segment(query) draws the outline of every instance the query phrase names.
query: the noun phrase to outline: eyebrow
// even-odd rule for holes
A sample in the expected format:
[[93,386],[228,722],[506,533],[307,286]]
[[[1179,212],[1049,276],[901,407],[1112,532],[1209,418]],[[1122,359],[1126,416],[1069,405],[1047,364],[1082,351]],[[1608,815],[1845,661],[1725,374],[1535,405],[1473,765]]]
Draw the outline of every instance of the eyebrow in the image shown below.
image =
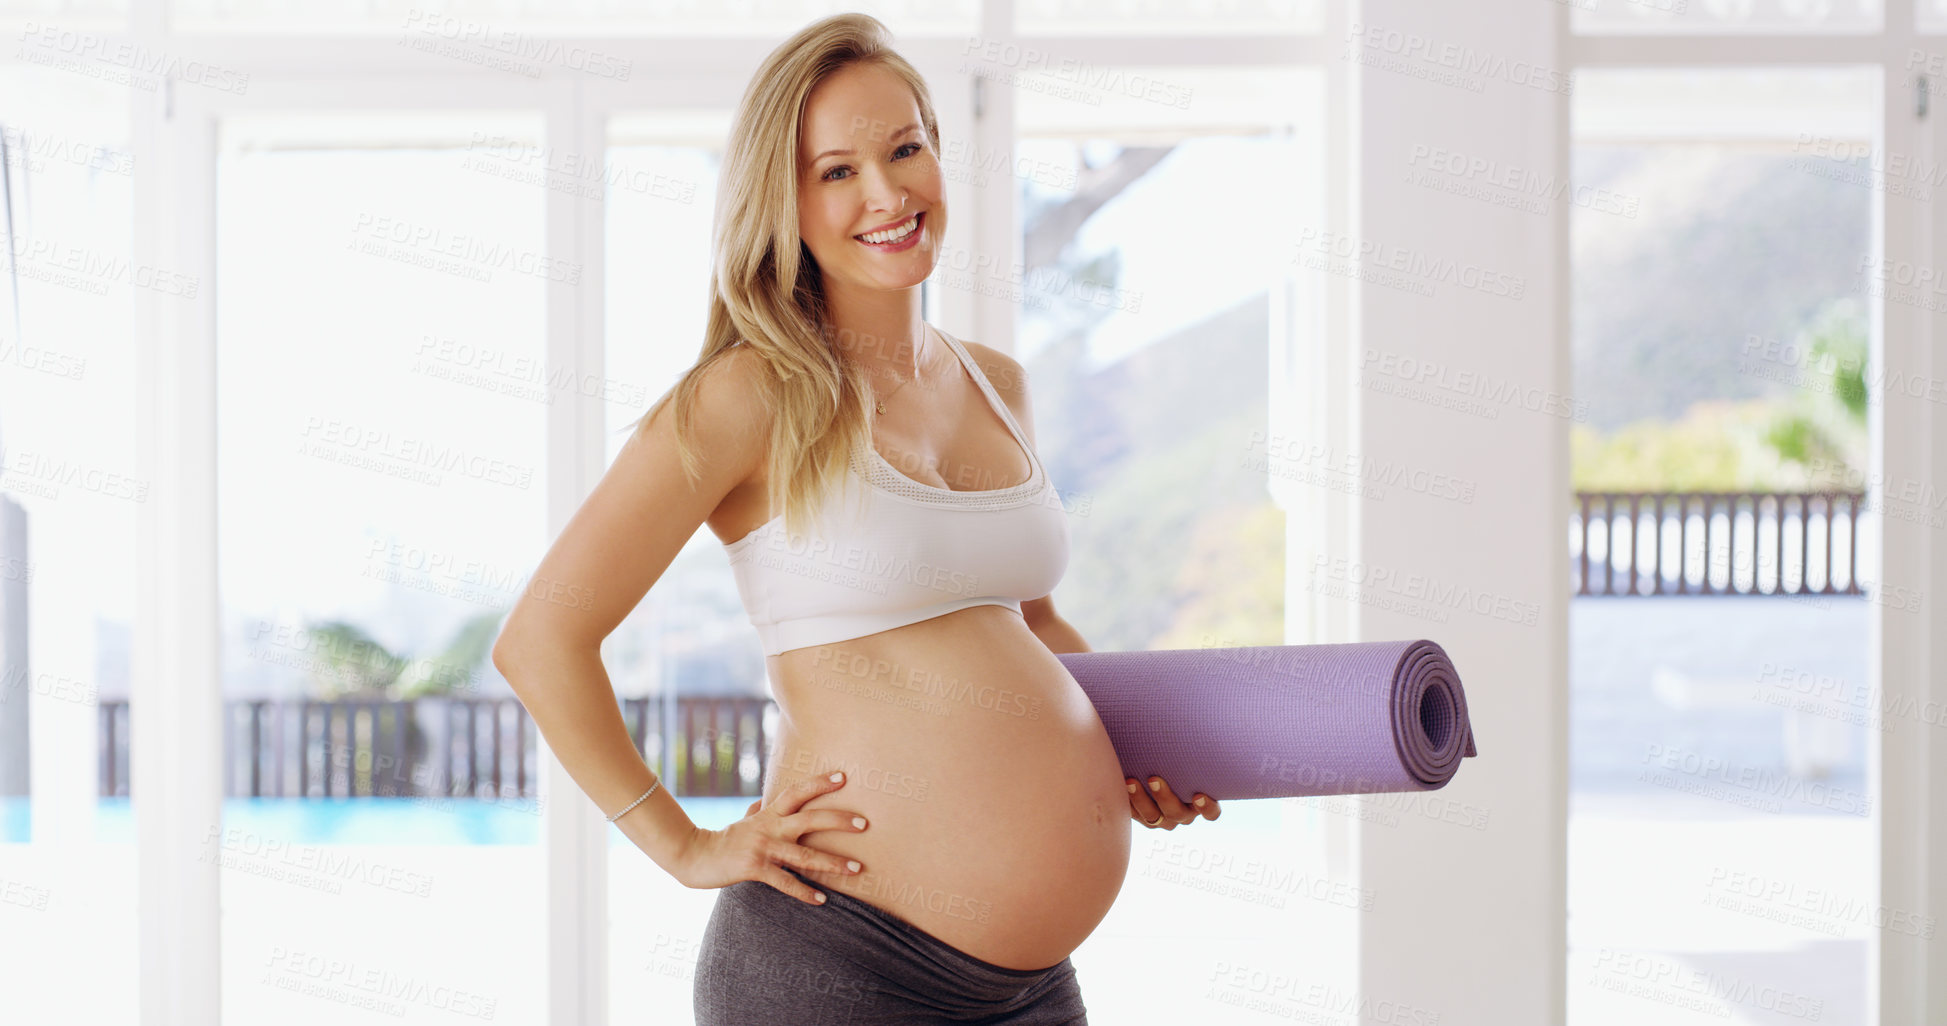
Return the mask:
[[[822,152],[812,159],[813,164],[827,156],[838,155],[853,155],[856,151],[849,149],[833,149]],[[889,139],[896,139],[920,127],[918,123],[912,123],[892,133]]]

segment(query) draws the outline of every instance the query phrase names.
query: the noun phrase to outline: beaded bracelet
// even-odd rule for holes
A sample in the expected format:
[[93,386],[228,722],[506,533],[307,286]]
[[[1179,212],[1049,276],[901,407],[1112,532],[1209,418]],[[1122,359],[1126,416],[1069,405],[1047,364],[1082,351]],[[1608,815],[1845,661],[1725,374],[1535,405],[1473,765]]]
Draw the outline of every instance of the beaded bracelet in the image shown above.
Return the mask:
[[608,822],[612,823],[648,798],[660,785],[660,779],[657,779],[648,790],[622,810],[612,815],[606,817]]

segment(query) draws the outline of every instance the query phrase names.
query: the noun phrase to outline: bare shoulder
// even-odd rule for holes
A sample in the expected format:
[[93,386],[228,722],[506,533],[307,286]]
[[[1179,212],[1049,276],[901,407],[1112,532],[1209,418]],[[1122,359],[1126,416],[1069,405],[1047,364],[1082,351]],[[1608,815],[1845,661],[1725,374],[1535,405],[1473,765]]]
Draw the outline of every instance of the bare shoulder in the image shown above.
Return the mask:
[[[676,473],[684,488],[697,487],[709,500],[701,519],[710,519],[724,500],[733,501],[763,480],[763,465],[768,453],[775,412],[767,398],[766,381],[774,375],[769,363],[753,348],[735,345],[695,373],[687,438],[702,477],[692,485],[685,472],[680,472],[673,384],[652,415],[641,424],[617,457],[614,473],[651,480],[662,474]],[[674,481],[659,480],[656,487],[674,487]]]
[[773,373],[768,361],[753,348],[742,344],[730,348],[710,365],[699,372],[697,390],[699,402],[719,414],[739,415],[735,418],[744,423],[755,423],[769,418],[762,385]]
[[[768,435],[772,413],[766,400],[762,382],[772,374],[769,363],[753,349],[739,344],[697,373],[691,424],[699,447],[707,453],[730,456],[734,461],[748,464],[754,462],[753,446],[759,448]],[[643,435],[661,434],[664,440],[673,436],[674,401],[664,403],[637,433]]]
[[997,390],[1004,396],[1027,394],[1026,369],[1011,356],[981,343],[969,340],[960,340],[981,367]]
[[721,503],[749,477],[763,455],[768,422],[760,387],[764,361],[739,352],[723,354],[700,373],[691,423],[697,478],[691,479],[676,443],[674,405],[667,392],[621,449],[533,571],[531,579],[547,586],[524,589],[503,625],[494,649],[495,666],[525,682],[533,672],[521,669],[535,651],[567,645],[593,651],[622,622]]
[[[1032,413],[1032,401],[1026,369],[1010,355],[977,342],[962,340],[963,344],[1014,416],[1031,447],[1036,446]],[[1036,628],[1057,616],[1051,594],[1041,598],[1022,601],[1020,605],[1023,617],[1031,628]]]
[[962,340],[963,344],[1006,404],[1029,439],[1033,440],[1032,400],[1026,368],[1009,355],[978,342]]

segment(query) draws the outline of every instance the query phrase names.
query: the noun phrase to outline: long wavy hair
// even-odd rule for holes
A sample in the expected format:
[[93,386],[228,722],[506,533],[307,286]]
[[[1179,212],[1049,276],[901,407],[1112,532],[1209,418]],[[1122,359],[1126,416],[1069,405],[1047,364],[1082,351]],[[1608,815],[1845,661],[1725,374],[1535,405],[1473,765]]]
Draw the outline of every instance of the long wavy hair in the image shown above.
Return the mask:
[[830,490],[844,487],[854,447],[870,445],[871,408],[868,381],[861,367],[834,349],[821,270],[800,238],[797,194],[800,127],[810,93],[827,77],[850,64],[872,61],[905,79],[916,101],[927,144],[939,158],[937,117],[924,80],[907,60],[890,48],[890,30],[873,16],[846,12],[811,23],[769,53],[739,101],[727,142],[713,217],[712,267],[705,338],[696,363],[632,425],[637,428],[674,399],[679,457],[692,484],[699,478],[699,459],[692,446],[693,407],[700,374],[740,343],[761,354],[771,370],[760,386],[774,416],[766,465],[768,510],[782,507],[787,534],[798,537]]

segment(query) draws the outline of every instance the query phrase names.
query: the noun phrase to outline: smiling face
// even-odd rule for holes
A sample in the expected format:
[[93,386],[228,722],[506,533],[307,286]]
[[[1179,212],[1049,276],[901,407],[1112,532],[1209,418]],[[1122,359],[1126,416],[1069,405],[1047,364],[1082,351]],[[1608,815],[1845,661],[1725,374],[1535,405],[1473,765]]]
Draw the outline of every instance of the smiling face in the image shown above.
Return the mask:
[[[822,271],[828,291],[854,288],[879,291],[915,288],[932,272],[946,220],[942,173],[934,140],[927,138],[916,99],[903,78],[876,63],[854,63],[830,75],[815,88],[808,99],[800,134],[798,199],[800,235]],[[917,214],[917,227],[904,237],[876,244],[860,240],[889,227],[893,235],[908,229]]]

